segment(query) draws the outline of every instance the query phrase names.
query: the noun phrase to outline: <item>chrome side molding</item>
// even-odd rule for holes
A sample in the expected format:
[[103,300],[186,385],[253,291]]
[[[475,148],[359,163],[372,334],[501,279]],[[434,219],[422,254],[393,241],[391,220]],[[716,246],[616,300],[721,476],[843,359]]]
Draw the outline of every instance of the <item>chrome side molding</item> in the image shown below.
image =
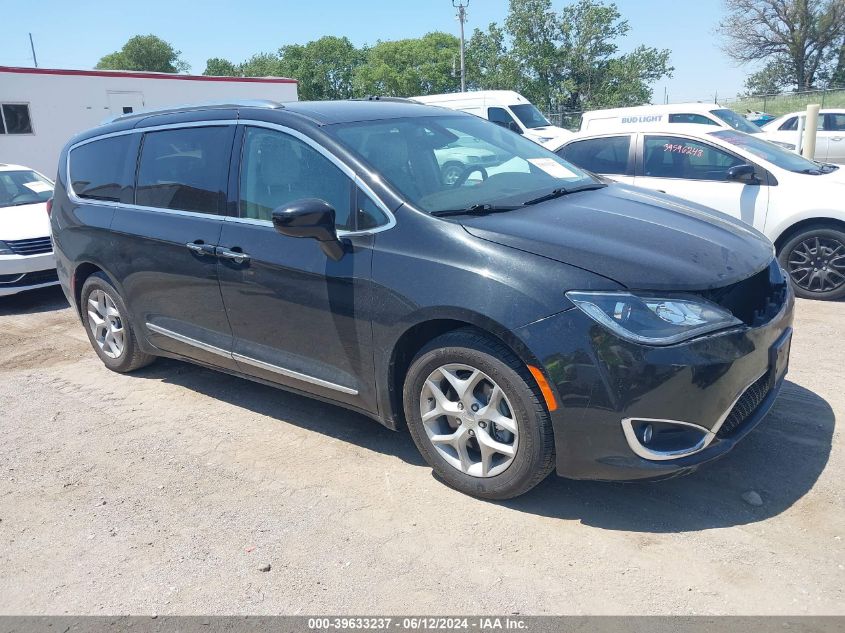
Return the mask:
[[151,323],[146,322],[146,327],[151,331],[186,344],[229,359],[284,376],[351,395],[356,395],[360,392],[355,389],[334,383],[299,372],[268,363],[214,346],[193,338]]

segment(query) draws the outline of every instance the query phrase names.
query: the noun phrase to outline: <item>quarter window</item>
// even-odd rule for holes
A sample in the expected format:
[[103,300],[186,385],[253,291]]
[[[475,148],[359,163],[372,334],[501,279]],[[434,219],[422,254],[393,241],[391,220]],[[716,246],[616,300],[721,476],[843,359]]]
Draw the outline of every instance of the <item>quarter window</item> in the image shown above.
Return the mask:
[[224,207],[231,145],[232,131],[230,127],[192,127],[145,133],[143,140],[136,187],[136,204],[143,206],[221,215]]
[[578,166],[599,174],[627,174],[630,142],[630,136],[624,135],[622,136],[605,137],[573,142],[558,151],[559,155],[566,160]]
[[779,128],[780,131],[797,131],[798,117],[791,117],[784,122]]
[[679,178],[697,180],[722,181],[726,179],[728,169],[746,162],[737,157],[708,144],[685,138],[664,136],[647,136],[644,143],[644,173],[646,177],[669,178]]
[[20,104],[4,103],[0,105],[0,134],[7,134],[11,135],[22,134],[32,134],[33,132],[28,104]]
[[73,191],[80,198],[115,202],[132,201],[131,193],[136,153],[130,150],[136,146],[133,142],[132,135],[124,134],[87,143],[71,150],[69,158],[71,183]]
[[674,113],[669,115],[669,123],[688,123],[693,124],[718,125],[715,121],[703,115],[691,113]]
[[335,208],[336,228],[344,230],[355,230],[355,218],[352,214],[352,181],[333,163],[309,145],[292,136],[275,130],[247,126],[245,133],[240,179],[240,217],[270,221],[274,209],[304,198],[320,198]]

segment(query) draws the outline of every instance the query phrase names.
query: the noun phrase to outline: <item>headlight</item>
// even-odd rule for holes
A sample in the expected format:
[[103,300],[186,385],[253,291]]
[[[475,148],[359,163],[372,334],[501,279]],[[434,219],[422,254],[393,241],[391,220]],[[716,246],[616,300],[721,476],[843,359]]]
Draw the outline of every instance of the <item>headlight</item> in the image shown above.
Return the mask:
[[11,249],[5,242],[1,241],[0,242],[0,255],[12,254],[12,250]]
[[740,320],[722,308],[703,299],[695,297],[649,297],[619,292],[572,292],[565,293],[567,297],[586,314],[621,337],[633,342],[651,345],[670,345],[705,333],[743,324]]

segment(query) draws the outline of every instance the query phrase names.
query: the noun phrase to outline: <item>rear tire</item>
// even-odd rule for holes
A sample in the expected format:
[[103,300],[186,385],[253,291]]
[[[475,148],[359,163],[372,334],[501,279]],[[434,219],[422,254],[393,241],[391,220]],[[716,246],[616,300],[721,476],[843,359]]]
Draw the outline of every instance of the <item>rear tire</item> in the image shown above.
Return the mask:
[[471,329],[460,329],[440,336],[428,343],[414,358],[406,375],[403,392],[405,416],[413,439],[425,460],[445,483],[464,493],[485,499],[500,500],[515,497],[528,491],[544,479],[554,467],[554,444],[551,420],[533,378],[523,363],[503,344]]
[[88,277],[82,287],[80,302],[83,323],[93,348],[106,367],[118,373],[128,373],[151,363],[156,358],[141,351],[123,299],[108,279],[104,273],[98,272]]
[[778,254],[778,260],[789,276],[796,296],[809,299],[826,300],[837,300],[845,297],[845,231],[836,226],[827,224],[817,224],[800,229],[790,236],[783,245]]

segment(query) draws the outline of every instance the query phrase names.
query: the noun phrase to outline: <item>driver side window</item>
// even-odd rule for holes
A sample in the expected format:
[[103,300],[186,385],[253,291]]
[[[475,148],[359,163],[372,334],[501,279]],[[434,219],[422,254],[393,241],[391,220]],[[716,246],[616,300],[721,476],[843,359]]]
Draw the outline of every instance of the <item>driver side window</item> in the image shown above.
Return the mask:
[[254,127],[246,127],[244,136],[240,178],[239,217],[269,221],[276,208],[304,198],[318,198],[327,202],[335,209],[336,227],[340,230],[354,230],[355,217],[352,213],[352,181],[333,163],[309,145],[292,136],[276,130]]

